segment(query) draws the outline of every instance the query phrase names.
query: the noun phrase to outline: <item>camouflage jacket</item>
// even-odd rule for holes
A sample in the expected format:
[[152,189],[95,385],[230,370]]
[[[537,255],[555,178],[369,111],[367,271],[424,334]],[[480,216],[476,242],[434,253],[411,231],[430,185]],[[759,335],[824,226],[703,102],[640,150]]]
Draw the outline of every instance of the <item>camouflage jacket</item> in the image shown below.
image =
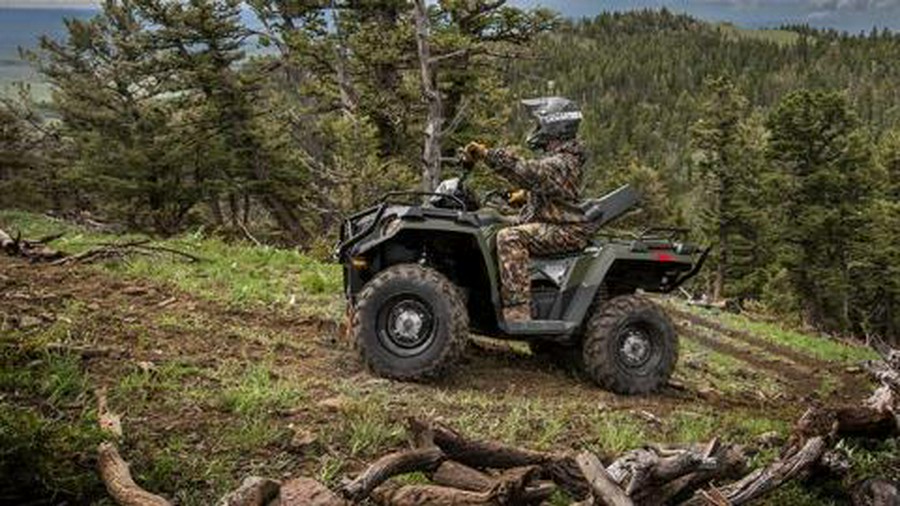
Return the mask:
[[578,141],[571,141],[560,146],[540,159],[526,160],[516,155],[506,148],[489,149],[486,159],[487,164],[499,174],[513,184],[529,191],[529,200],[519,215],[521,223],[538,222],[558,224],[579,223],[585,222],[585,216],[579,205],[582,180],[582,169],[585,159],[585,152]]

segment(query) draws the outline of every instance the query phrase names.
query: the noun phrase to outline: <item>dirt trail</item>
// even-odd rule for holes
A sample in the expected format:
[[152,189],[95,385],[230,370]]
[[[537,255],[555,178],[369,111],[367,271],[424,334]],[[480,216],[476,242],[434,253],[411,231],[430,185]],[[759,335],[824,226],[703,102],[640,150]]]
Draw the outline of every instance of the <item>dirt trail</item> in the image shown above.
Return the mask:
[[761,357],[727,342],[710,337],[695,329],[684,325],[678,325],[678,332],[682,336],[695,341],[705,347],[722,354],[730,356],[747,363],[755,369],[783,378],[788,381],[786,385],[789,390],[800,395],[805,395],[815,391],[820,386],[820,379],[808,371],[793,368],[784,362]]
[[807,367],[814,370],[833,365],[826,361],[821,360],[784,345],[777,344],[755,335],[748,331],[731,328],[721,323],[669,305],[666,310],[672,315],[678,318],[728,336],[732,338],[762,349],[770,354],[787,358],[793,362]]
[[[731,328],[719,322],[675,307],[667,304],[666,309],[675,320],[682,335],[697,342],[705,347],[748,363],[754,368],[771,373],[788,381],[788,387],[797,395],[806,397],[816,394],[822,385],[823,371],[838,378],[841,387],[834,395],[846,400],[856,400],[872,389],[865,379],[846,371],[844,365],[822,360],[787,346],[772,342],[748,331]],[[765,355],[756,355],[753,351],[739,347],[724,340],[715,338],[715,334],[722,335],[761,350]]]

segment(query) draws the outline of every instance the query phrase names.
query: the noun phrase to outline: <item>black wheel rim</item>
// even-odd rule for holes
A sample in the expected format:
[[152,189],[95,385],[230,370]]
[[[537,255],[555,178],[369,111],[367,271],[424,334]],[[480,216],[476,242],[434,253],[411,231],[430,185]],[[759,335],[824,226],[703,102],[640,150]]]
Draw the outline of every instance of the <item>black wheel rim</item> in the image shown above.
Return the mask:
[[620,367],[634,374],[645,374],[651,372],[661,355],[661,339],[660,332],[652,326],[644,322],[633,322],[623,326],[618,333],[616,341],[616,352],[617,362]]
[[401,357],[411,357],[421,354],[430,346],[434,339],[436,327],[436,320],[433,309],[428,303],[416,295],[405,294],[393,297],[383,304],[378,313],[377,322],[377,332],[380,344],[392,353]]

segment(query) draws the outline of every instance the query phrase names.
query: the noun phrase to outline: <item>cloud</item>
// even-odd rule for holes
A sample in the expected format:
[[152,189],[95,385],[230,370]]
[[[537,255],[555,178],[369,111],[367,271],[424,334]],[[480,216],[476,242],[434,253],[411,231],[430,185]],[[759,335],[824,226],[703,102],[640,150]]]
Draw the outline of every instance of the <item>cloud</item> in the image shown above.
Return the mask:
[[819,11],[836,11],[840,10],[869,11],[890,10],[900,7],[900,0],[693,0],[699,4],[703,4],[736,7],[747,7],[751,8],[762,7],[787,7],[804,8]]
[[99,6],[99,0],[0,0],[0,8],[93,8]]
[[819,10],[842,11],[848,10],[859,11],[867,11],[888,10],[900,7],[900,0],[811,0],[812,4]]

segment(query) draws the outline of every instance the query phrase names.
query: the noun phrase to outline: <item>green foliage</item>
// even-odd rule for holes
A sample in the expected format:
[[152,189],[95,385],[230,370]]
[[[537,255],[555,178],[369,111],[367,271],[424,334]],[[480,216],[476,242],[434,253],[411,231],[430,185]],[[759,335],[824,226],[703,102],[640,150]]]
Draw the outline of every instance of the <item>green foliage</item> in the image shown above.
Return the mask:
[[286,382],[272,378],[272,372],[267,366],[257,365],[251,367],[240,376],[235,384],[226,388],[222,394],[223,407],[228,410],[245,417],[256,418],[270,411],[290,408],[301,399],[302,393]]
[[23,87],[18,98],[0,98],[0,207],[12,207],[35,210],[58,209],[70,203],[59,180],[60,164],[66,161],[65,147],[58,136],[58,125],[45,124],[39,113],[32,107],[27,88]]
[[802,308],[807,318],[830,330],[844,331],[850,328],[853,302],[850,245],[860,238],[858,234],[865,221],[862,212],[871,198],[874,172],[869,144],[856,116],[843,96],[837,93],[803,91],[790,93],[770,114],[766,124],[772,132],[768,148],[768,157],[777,172],[775,176],[783,203],[777,211],[776,225],[779,237],[778,262],[787,269],[793,290],[802,298]]
[[[96,419],[89,409],[77,409],[85,399],[89,399],[86,378],[82,370],[80,357],[50,353],[43,353],[38,361],[11,346],[5,346],[0,358],[0,486],[8,497],[24,499],[57,494],[61,497],[81,499],[95,495],[101,486],[94,470],[84,465],[84,455],[93,451],[101,439]],[[33,405],[27,399],[44,399],[40,405]]]

